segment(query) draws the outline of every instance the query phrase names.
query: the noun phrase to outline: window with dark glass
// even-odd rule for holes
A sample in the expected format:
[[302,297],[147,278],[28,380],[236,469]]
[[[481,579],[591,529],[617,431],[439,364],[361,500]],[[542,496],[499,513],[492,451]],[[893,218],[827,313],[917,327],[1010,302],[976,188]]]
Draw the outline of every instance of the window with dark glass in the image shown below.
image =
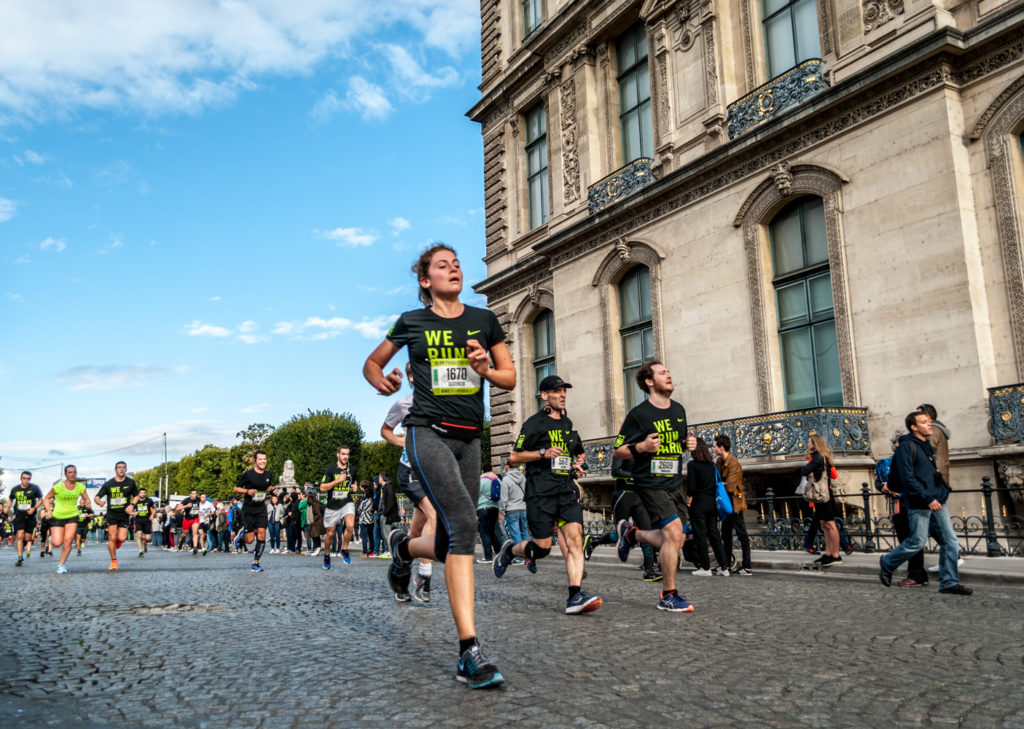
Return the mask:
[[649,73],[646,30],[642,23],[637,23],[619,38],[616,44],[618,77],[620,121],[622,137],[623,164],[627,164],[639,158],[653,156],[653,131],[651,115]]
[[775,78],[802,61],[820,56],[820,42],[817,18],[817,9],[816,0],[763,0],[765,41],[769,78]]
[[635,378],[637,370],[646,362],[654,358],[653,329],[651,312],[650,279],[649,269],[644,266],[638,266],[628,271],[618,285],[620,316],[620,335],[622,344],[625,403],[627,412],[645,399],[647,395],[637,386]]
[[542,0],[522,0],[523,26],[523,37],[525,38],[540,26],[542,21],[542,9],[541,4]]
[[819,197],[809,197],[795,201],[778,213],[770,224],[770,232],[784,389],[787,410],[821,406],[839,406],[843,403],[823,203]]
[[546,115],[544,106],[540,103],[526,114],[526,143],[529,227],[532,229],[548,221],[549,215],[548,170],[546,140]]
[[548,375],[556,374],[554,328],[554,322],[553,313],[549,310],[544,310],[535,319],[532,326],[533,334],[533,360],[535,396],[538,410],[543,406],[539,393],[539,384]]

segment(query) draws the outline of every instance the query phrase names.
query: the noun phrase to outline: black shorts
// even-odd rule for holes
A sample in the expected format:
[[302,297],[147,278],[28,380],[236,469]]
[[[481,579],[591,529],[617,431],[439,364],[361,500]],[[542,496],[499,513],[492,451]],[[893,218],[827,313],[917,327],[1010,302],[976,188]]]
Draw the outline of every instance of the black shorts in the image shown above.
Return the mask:
[[152,519],[144,519],[136,518],[136,530],[144,534],[148,535],[152,534]]
[[266,529],[268,526],[268,516],[265,508],[261,507],[259,510],[249,511],[243,511],[242,514],[243,525],[246,532],[253,532],[257,529]]
[[651,528],[660,529],[678,517],[685,523],[688,518],[688,511],[681,490],[677,489],[672,491],[649,488],[636,489],[636,491],[650,519]]
[[531,496],[526,499],[528,528],[531,536],[537,539],[551,538],[555,526],[561,526],[567,523],[582,523],[582,507],[580,503],[578,493],[574,490],[551,495],[543,496]]
[[77,529],[78,535],[85,537],[88,533],[88,521],[82,520],[80,519],[78,523]]
[[37,524],[37,520],[34,514],[32,515],[20,512],[16,512],[13,521],[13,532],[24,531],[30,533],[34,530]]
[[58,528],[63,528],[65,525],[73,523],[77,525],[79,521],[79,517],[77,515],[63,519],[53,518],[46,520],[41,520],[40,524],[41,530],[46,530]]
[[416,505],[426,496],[425,492],[418,479],[416,479],[411,467],[400,462],[397,471],[397,476],[398,484],[402,492]]
[[651,529],[651,520],[640,498],[636,492],[631,490],[613,492],[613,515],[616,523],[622,519],[631,518],[634,524],[639,530],[646,531]]
[[107,528],[113,527],[128,528],[130,521],[130,516],[123,510],[108,510],[105,515]]

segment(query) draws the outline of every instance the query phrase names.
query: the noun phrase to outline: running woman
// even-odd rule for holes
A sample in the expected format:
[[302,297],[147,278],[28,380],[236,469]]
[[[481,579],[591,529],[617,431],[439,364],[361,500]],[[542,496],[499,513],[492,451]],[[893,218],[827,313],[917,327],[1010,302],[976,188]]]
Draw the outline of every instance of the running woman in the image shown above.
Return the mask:
[[628,560],[629,550],[638,543],[649,544],[660,552],[664,588],[657,605],[658,609],[673,612],[693,612],[693,607],[676,590],[675,581],[680,549],[683,541],[682,517],[687,515],[682,488],[683,483],[682,464],[684,443],[691,452],[696,446],[696,439],[688,433],[685,409],[670,397],[674,389],[670,372],[661,362],[651,361],[641,366],[636,375],[637,385],[650,397],[628,413],[617,437],[613,457],[633,460],[633,485],[651,522],[651,529],[643,530],[623,518],[617,525],[619,558],[624,562]]
[[271,475],[266,472],[267,454],[262,450],[257,450],[254,454],[254,467],[240,475],[234,488],[234,492],[244,496],[242,507],[242,517],[244,529],[244,540],[247,545],[256,542],[254,549],[254,560],[251,566],[251,572],[263,572],[260,562],[266,544],[266,532],[268,525],[268,516],[266,506],[266,497],[276,495],[276,488],[271,485]]
[[110,499],[106,514],[108,541],[107,545],[111,560],[108,570],[117,570],[119,566],[116,556],[116,551],[127,538],[130,518],[134,511],[134,505],[138,495],[138,488],[133,479],[126,475],[127,467],[125,461],[120,461],[115,464],[115,477],[105,482],[98,491],[94,500],[97,505],[101,507],[107,505],[105,499]]
[[601,607],[603,598],[585,593],[581,588],[584,570],[582,538],[582,507],[574,476],[585,459],[585,452],[581,440],[565,410],[567,390],[573,386],[554,374],[543,378],[538,387],[544,407],[525,421],[509,459],[512,464],[526,464],[526,496],[528,528],[532,537],[517,544],[508,539],[502,546],[493,563],[493,573],[501,578],[515,557],[523,557],[531,574],[537,572],[536,561],[550,554],[553,534],[556,528],[560,544],[564,547],[565,565],[569,585],[565,613],[570,615],[592,612]]
[[[434,534],[436,530],[436,513],[414,473],[408,458],[405,435],[396,435],[395,430],[404,420],[411,410],[413,397],[412,393],[392,405],[381,428],[381,436],[387,442],[403,449],[397,471],[398,486],[414,505],[414,511],[409,533],[410,540],[425,534]],[[430,603],[430,582],[432,574],[432,563],[430,559],[420,558],[412,598],[419,602]],[[414,381],[411,365],[407,363],[405,372],[411,386]],[[408,593],[402,595],[407,599]],[[395,595],[401,600],[402,596]]]
[[407,593],[412,558],[432,558],[445,563],[445,579],[459,643],[456,679],[475,689],[499,685],[504,679],[497,669],[483,654],[477,639],[474,618],[474,587],[473,562],[477,528],[476,504],[479,492],[480,456],[479,442],[484,412],[484,380],[507,391],[514,388],[517,374],[500,324],[492,312],[463,304],[459,299],[463,285],[463,275],[454,249],[440,243],[423,252],[413,268],[425,308],[402,313],[385,339],[367,359],[363,371],[366,380],[382,395],[391,395],[400,390],[402,375],[397,367],[385,377],[383,369],[403,347],[408,347],[413,376],[414,400],[409,414],[405,419],[406,447],[412,467],[437,513],[438,530],[411,540],[401,529],[391,532],[389,539],[393,562],[388,579],[393,594]]
[[76,536],[79,517],[78,505],[81,499],[86,506],[91,508],[85,482],[77,480],[77,467],[69,465],[65,467],[65,480],[55,483],[44,499],[44,517],[48,519],[53,546],[62,547],[56,573],[63,574],[68,572],[65,564],[70,554]]
[[152,538],[152,519],[156,507],[154,501],[147,496],[146,489],[140,487],[136,507],[135,521],[136,525],[136,542],[139,549],[139,557],[142,558],[148,550],[148,545]]
[[331,569],[331,552],[338,523],[344,523],[341,539],[341,556],[346,564],[352,563],[348,549],[352,537],[355,519],[355,506],[352,496],[354,477],[349,468],[350,446],[341,444],[336,451],[336,463],[326,469],[319,488],[321,493],[326,496],[323,520],[325,530],[324,541],[323,569],[327,570]]
[[36,527],[37,521],[36,515],[39,505],[43,498],[40,488],[31,482],[31,472],[23,471],[20,476],[20,484],[12,488],[9,497],[8,513],[13,513],[12,523],[17,554],[16,566],[21,567],[24,562],[24,548],[27,536],[30,544],[31,537]]

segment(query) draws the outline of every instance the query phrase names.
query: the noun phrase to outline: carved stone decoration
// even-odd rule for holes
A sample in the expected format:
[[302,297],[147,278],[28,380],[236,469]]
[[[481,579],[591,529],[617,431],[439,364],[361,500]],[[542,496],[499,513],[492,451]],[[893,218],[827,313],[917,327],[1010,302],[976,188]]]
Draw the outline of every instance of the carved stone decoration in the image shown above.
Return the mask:
[[518,138],[519,132],[519,122],[517,118],[513,118],[508,121],[509,124],[510,132],[513,138]]
[[793,176],[790,170],[790,166],[788,162],[781,162],[770,169],[770,173],[775,184],[780,194],[785,197],[790,195],[792,191],[793,180]]
[[777,412],[716,422],[691,425],[696,436],[713,445],[714,435],[727,434],[732,442],[732,451],[737,458],[760,458],[774,456],[796,455],[806,453],[810,434],[818,434],[824,437],[833,453],[870,455],[871,451],[867,408],[839,407],[823,407],[804,410]]
[[585,62],[594,60],[596,54],[594,46],[585,43],[581,43],[568,55],[567,59],[570,64],[576,64],[577,61],[582,60]]
[[737,137],[762,122],[774,117],[786,109],[824,91],[829,85],[821,59],[809,59],[742,97],[728,106],[729,139]]
[[286,460],[283,466],[283,471],[279,480],[278,486],[289,490],[298,488],[299,486],[295,478],[294,465],[292,460]]
[[817,0],[817,9],[819,28],[820,45],[823,56],[826,56],[832,53],[832,28],[830,8],[830,3],[826,0]]
[[661,134],[661,137],[666,138],[669,136],[670,126],[670,120],[667,51],[658,56],[657,61],[657,83],[658,95],[657,104],[658,114],[657,116]]
[[578,151],[578,138],[576,88],[575,78],[571,76],[560,86],[561,123],[562,141],[563,175],[563,201],[567,206],[580,198],[580,171]]
[[712,106],[718,104],[718,81],[713,22],[708,21],[702,27],[704,48],[704,65],[707,105]]
[[542,74],[542,81],[545,87],[551,86],[553,82],[558,82],[561,77],[562,72],[560,67],[556,67]]
[[629,263],[631,259],[631,254],[629,246],[625,238],[620,238],[616,243],[616,250],[619,260],[625,263]]
[[[840,222],[841,206],[840,188],[846,179],[832,171],[815,165],[795,164],[785,173],[790,176],[790,194],[809,194],[823,198],[840,370],[844,405],[859,406],[860,398],[853,347],[852,321],[849,310],[844,247]],[[769,326],[765,312],[765,297],[770,295],[771,272],[765,272],[762,227],[769,222],[770,214],[779,209],[789,195],[783,195],[772,174],[763,181],[747,198],[734,221],[734,226],[743,228],[758,386],[759,404],[761,412],[771,412],[779,407],[773,395],[773,373],[777,369],[770,360],[768,340]]]
[[754,57],[753,50],[755,41],[751,31],[750,4],[753,0],[740,0],[743,50],[744,54],[744,70],[745,88],[751,88],[755,82],[754,67]]
[[1003,485],[1009,490],[1019,514],[1021,508],[1024,508],[1024,459],[1016,458],[1009,458],[996,461],[998,473]]
[[1024,191],[1017,188],[1011,145],[1018,145],[1021,139],[1015,133],[1024,117],[1024,76],[1008,87],[984,112],[972,131],[971,138],[983,137],[993,188],[997,229],[1002,253],[1005,279],[1018,378],[1024,380],[1024,227],[1022,223],[1022,199]]
[[904,14],[904,0],[861,0],[864,29],[865,34],[893,20],[896,16]]

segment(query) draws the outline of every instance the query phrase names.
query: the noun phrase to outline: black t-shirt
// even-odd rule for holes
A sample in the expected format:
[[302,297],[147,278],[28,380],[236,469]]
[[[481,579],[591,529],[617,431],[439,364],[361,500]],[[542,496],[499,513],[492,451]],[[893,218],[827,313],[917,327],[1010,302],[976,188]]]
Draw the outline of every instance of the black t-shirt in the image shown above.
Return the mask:
[[341,474],[345,474],[345,480],[341,483],[334,485],[330,491],[324,492],[318,492],[327,509],[336,510],[343,508],[347,504],[353,503],[351,492],[351,480],[350,467],[342,468],[335,464],[326,469],[320,484],[328,483],[336,480]]
[[86,524],[92,518],[94,514],[90,508],[83,506],[79,506],[79,524]]
[[97,498],[109,498],[106,509],[110,512],[123,512],[138,493],[138,488],[135,483],[130,477],[126,477],[123,481],[119,482],[114,479],[111,479],[104,483],[96,495]]
[[406,425],[423,425],[443,420],[459,424],[480,426],[484,417],[483,380],[469,365],[466,353],[466,341],[473,338],[486,350],[505,340],[505,335],[495,315],[487,309],[465,306],[462,315],[450,319],[440,317],[429,308],[407,311],[401,315],[386,337],[399,348],[408,346],[414,381],[414,400],[409,414],[402,423]]
[[136,507],[136,520],[151,520],[154,506],[152,498],[146,497],[138,501]]
[[632,474],[634,487],[676,490],[683,485],[682,458],[688,431],[685,410],[682,405],[673,400],[668,408],[660,409],[646,401],[633,408],[627,415],[615,442],[615,447],[644,441],[649,434],[657,432],[660,437],[660,447],[656,454],[638,452],[633,460]]
[[687,463],[687,495],[695,499],[706,500],[714,500],[716,496],[716,472],[717,468],[713,462],[700,462],[692,460]]
[[513,450],[520,452],[560,447],[564,454],[556,459],[543,458],[526,464],[526,497],[552,495],[567,490],[575,490],[572,478],[572,464],[578,454],[585,452],[580,438],[573,428],[573,422],[567,417],[556,420],[543,411],[535,414],[525,421]]
[[[15,514],[22,514],[27,516],[28,510],[36,506],[42,499],[41,489],[36,485],[31,483],[25,489],[19,485],[12,488],[9,498],[10,502],[14,504]],[[33,512],[33,517],[36,513],[37,512]]]
[[198,508],[201,501],[197,498],[188,497],[181,502],[180,505],[183,509],[182,516],[183,520],[193,520],[198,518]]
[[242,473],[236,483],[236,487],[246,489],[255,489],[257,493],[253,496],[245,494],[242,504],[243,511],[250,512],[265,510],[268,493],[271,487],[271,474],[265,471],[261,474],[257,473],[253,468]]

